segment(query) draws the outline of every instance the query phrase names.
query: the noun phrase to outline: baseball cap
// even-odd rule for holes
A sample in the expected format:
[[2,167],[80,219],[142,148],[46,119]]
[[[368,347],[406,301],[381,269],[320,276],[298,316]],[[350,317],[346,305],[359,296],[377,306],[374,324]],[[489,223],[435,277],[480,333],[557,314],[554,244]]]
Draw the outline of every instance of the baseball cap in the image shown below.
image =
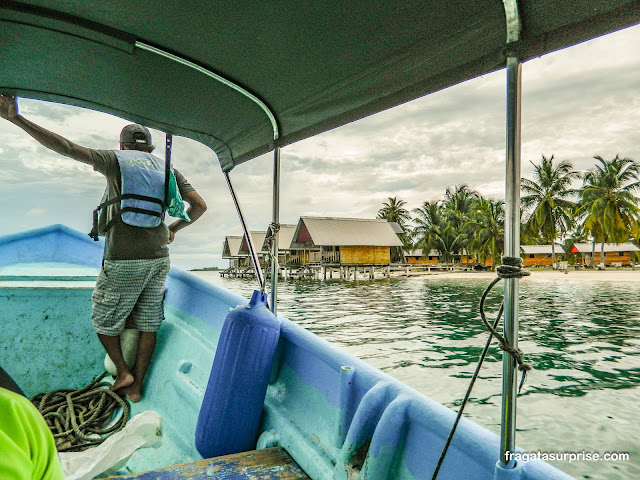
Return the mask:
[[124,127],[121,132],[120,137],[120,142],[124,143],[135,144],[140,144],[151,145],[151,134],[149,130],[145,127],[138,124],[131,124]]

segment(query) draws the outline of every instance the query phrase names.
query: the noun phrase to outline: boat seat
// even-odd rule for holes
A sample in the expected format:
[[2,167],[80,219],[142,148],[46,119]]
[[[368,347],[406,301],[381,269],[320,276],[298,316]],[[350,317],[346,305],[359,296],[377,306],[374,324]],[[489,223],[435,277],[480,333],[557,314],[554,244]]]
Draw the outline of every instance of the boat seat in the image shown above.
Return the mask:
[[287,480],[304,479],[309,480],[309,478],[282,447],[272,447],[265,449],[257,450],[217,457],[166,467],[151,471],[118,476],[107,478],[114,479],[149,480],[208,479],[213,478],[221,480],[247,480],[261,478],[272,480]]

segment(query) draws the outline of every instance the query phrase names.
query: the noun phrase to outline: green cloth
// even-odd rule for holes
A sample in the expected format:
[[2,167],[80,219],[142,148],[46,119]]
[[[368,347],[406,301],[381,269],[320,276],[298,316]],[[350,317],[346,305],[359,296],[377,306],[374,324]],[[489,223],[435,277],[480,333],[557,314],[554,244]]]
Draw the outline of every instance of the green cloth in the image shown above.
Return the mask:
[[0,477],[4,480],[64,480],[64,476],[55,445],[54,438],[47,426],[43,417],[28,399],[6,389],[0,388]]
[[188,222],[192,221],[185,210],[183,200],[177,185],[176,178],[172,170],[170,176],[168,196],[168,205],[167,211],[172,217],[182,219]]

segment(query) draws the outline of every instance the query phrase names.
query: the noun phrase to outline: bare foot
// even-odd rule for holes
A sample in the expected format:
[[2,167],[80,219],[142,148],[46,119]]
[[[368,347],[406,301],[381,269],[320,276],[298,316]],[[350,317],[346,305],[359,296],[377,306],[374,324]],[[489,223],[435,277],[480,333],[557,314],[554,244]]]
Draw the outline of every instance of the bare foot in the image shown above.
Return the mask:
[[114,383],[110,388],[113,391],[115,391],[125,387],[127,387],[134,383],[134,376],[128,372],[122,375],[118,375]]
[[118,393],[121,395],[123,395],[131,401],[131,402],[136,403],[140,401],[142,397],[142,392],[140,387],[132,384],[128,386],[121,389]]

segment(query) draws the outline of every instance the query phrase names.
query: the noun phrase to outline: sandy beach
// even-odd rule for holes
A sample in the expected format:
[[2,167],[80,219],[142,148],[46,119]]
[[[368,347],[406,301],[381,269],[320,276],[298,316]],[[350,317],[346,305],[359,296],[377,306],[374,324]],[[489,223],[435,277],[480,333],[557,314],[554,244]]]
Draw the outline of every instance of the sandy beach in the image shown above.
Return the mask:
[[[556,271],[544,269],[525,269],[532,274],[524,279],[524,281],[594,281],[640,283],[640,268],[635,270],[610,268],[605,270],[570,270],[566,273],[560,271]],[[421,272],[416,271],[410,272],[409,276],[421,276],[442,279],[495,279],[496,273],[491,271],[477,272]]]

